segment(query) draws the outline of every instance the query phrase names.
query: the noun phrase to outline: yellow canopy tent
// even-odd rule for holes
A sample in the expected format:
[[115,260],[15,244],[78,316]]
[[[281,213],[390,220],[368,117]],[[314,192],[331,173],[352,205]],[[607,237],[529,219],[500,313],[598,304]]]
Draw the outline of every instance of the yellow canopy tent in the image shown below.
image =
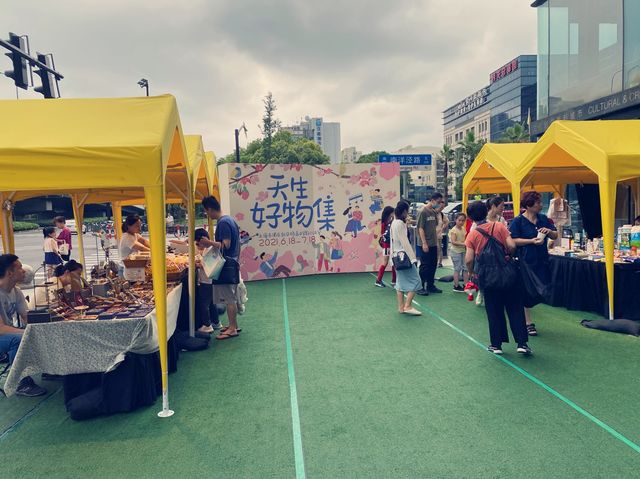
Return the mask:
[[516,180],[522,183],[545,183],[551,180],[555,183],[565,184],[574,183],[599,183],[601,212],[608,292],[610,320],[614,318],[614,226],[617,183],[627,180],[634,180],[636,195],[639,190],[637,186],[637,179],[640,175],[640,120],[612,120],[608,121],[554,121],[526,158],[516,174]]
[[[77,195],[106,194],[101,190],[119,191],[129,198],[132,190],[143,191],[146,200],[151,246],[153,281],[162,372],[163,408],[158,416],[167,417],[174,413],[169,408],[167,358],[165,232],[164,206],[165,202],[165,176],[168,171],[187,171],[187,156],[175,99],[170,94],[157,97],[106,99],[80,99],[0,101],[0,128],[3,132],[0,142],[0,190],[6,198],[17,192],[45,193],[53,191],[65,191],[78,199]],[[2,233],[5,240],[10,237],[2,220]]]
[[217,159],[214,153],[210,151],[205,153],[206,162],[207,168],[209,171],[209,175],[211,179],[211,184],[210,194],[220,201],[219,179],[218,175],[217,164]]
[[[197,135],[188,135],[184,137],[187,151],[187,169],[182,164],[166,170],[165,179],[166,183],[165,202],[170,203],[183,203],[188,206],[192,217],[195,213],[194,204],[192,194],[199,198],[206,196],[211,188],[210,172],[204,159],[204,150],[202,144],[202,137]],[[115,190],[111,189],[91,189],[69,192],[61,191],[56,193],[65,194],[70,193],[75,218],[78,230],[82,230],[85,204],[111,202],[113,206],[114,222],[117,240],[121,238],[122,210],[123,205],[145,204],[144,190],[137,188]],[[191,336],[195,336],[195,276],[189,280],[190,306],[190,330]],[[39,192],[25,191],[12,193],[11,197],[14,202],[39,195]],[[80,262],[85,265],[83,239],[78,235]],[[8,236],[13,242],[11,214],[7,216],[6,221],[10,227]],[[195,271],[195,251],[190,256],[190,271]],[[189,194],[191,184],[194,192]]]
[[[463,212],[467,209],[469,194],[489,194],[512,193],[515,215],[519,210],[521,187],[520,183],[516,178],[516,172],[535,145],[531,143],[487,143],[482,148],[465,175],[463,181]],[[549,183],[543,186],[536,185],[542,191],[556,191],[560,186],[548,186],[556,183]],[[531,185],[527,188],[531,190]]]
[[[214,152],[206,152],[205,156],[207,168],[209,171],[209,175],[211,179],[211,187],[210,194],[220,201],[220,189],[218,173],[217,166],[217,159]],[[208,229],[211,235],[213,235],[214,228],[212,219],[208,218]]]
[[[188,213],[189,257],[189,295],[190,299],[189,324],[190,335],[195,337],[195,283],[196,279],[194,234],[195,228],[195,200],[200,200],[209,195],[212,188],[211,174],[206,161],[201,135],[184,135],[187,153],[188,177],[168,171],[166,177],[167,184],[171,185],[172,189],[167,191],[165,202],[170,203],[183,203],[187,208]],[[123,223],[121,209],[123,205],[145,204],[145,198],[140,197],[119,202],[113,204],[115,230],[120,232],[119,225]],[[120,222],[115,222],[117,217]]]

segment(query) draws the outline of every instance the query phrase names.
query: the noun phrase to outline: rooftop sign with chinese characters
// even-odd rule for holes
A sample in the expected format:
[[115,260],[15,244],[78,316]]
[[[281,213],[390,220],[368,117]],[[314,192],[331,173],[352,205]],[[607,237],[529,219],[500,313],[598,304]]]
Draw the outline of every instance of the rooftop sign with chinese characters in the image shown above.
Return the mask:
[[517,58],[513,60],[490,74],[490,83],[492,84],[498,80],[503,78],[518,70],[519,66],[519,62]]
[[[444,112],[445,120],[448,122],[476,109],[486,104],[488,101],[490,91],[488,86],[469,96]],[[453,118],[449,117],[453,114]]]
[[396,163],[341,165],[334,168],[328,165],[262,165],[232,164],[220,165],[219,170],[223,210],[235,219],[241,230],[241,249],[240,260],[242,277],[247,281],[332,272],[364,272],[374,269],[380,250],[377,240],[380,232],[379,217],[385,204],[395,204],[399,197],[399,167]]

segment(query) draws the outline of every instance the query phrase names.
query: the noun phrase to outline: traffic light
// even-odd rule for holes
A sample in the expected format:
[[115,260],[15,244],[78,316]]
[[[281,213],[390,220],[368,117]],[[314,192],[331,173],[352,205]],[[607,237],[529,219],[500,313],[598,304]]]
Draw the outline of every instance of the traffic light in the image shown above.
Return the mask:
[[[42,68],[36,69],[36,74],[40,77],[42,86],[34,88],[35,91],[43,94],[44,98],[59,98],[58,81],[55,75],[49,71]],[[37,60],[44,64],[52,70],[55,70],[53,60],[53,54],[43,54],[37,53]]]
[[[16,87],[18,87],[26,90],[29,86],[30,66],[26,58],[18,53],[13,51],[4,55],[8,56],[12,61],[13,65],[13,70],[4,71],[4,74],[14,80]],[[26,37],[21,37],[13,33],[10,33],[9,43],[26,54],[28,54],[27,42]]]

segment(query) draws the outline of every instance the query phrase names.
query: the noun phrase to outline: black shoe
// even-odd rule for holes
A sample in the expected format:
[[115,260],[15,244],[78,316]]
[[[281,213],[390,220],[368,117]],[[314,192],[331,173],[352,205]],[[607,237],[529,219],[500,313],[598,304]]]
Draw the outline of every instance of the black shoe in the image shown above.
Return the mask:
[[453,289],[454,292],[459,292],[464,293],[464,288],[462,286],[458,285],[459,286],[454,286]]
[[377,281],[376,279],[375,286],[382,288],[385,288],[386,286],[383,281]]
[[16,395],[24,396],[29,397],[35,397],[45,395],[47,392],[47,390],[39,386],[35,383],[31,377],[27,377],[21,380],[16,390]]
[[525,355],[531,355],[532,353],[532,351],[529,346],[525,343],[526,344],[519,344],[517,347],[517,353],[519,353]]
[[498,355],[502,355],[503,353],[503,351],[498,347],[496,347],[491,345],[487,347],[487,351],[492,353],[493,354]]
[[429,293],[426,289],[423,289],[416,291],[416,294],[422,296],[428,296],[429,294]]
[[435,294],[443,293],[443,291],[435,286],[436,285],[431,285],[433,286],[428,286],[427,291],[430,293],[437,293]]
[[527,329],[529,337],[530,336],[537,336],[538,334],[534,323],[530,323],[532,324],[527,325]]

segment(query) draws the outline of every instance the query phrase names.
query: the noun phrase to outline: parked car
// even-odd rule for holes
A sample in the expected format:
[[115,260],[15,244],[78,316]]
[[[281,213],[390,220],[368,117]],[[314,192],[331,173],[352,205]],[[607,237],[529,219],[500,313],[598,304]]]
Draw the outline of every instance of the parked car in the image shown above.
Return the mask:
[[505,208],[503,212],[503,216],[505,220],[509,223],[510,221],[514,219],[514,215],[513,202],[509,201],[510,202],[505,202]]
[[442,211],[445,216],[449,219],[450,225],[454,225],[457,214],[461,212],[462,208],[462,202],[451,202],[445,206]]
[[[74,234],[78,234],[76,227],[76,223],[75,220],[66,220],[66,225],[70,230],[72,235]],[[82,227],[82,232],[84,235],[87,231],[87,228],[85,224],[83,224]]]

